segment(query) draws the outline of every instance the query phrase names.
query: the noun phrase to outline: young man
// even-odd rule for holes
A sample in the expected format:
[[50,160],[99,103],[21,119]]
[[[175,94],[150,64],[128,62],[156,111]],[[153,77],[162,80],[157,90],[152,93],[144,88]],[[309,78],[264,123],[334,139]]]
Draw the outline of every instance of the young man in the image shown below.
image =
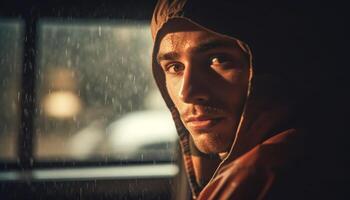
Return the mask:
[[[307,103],[305,93],[309,88],[304,84],[304,90],[300,89],[300,77],[296,78],[302,65],[294,65],[293,61],[283,62],[289,52],[278,51],[284,35],[289,34],[289,43],[283,43],[283,47],[294,48],[294,36],[289,30],[288,24],[278,24],[283,20],[276,17],[276,10],[271,10],[268,5],[257,5],[237,4],[227,1],[217,1],[207,4],[203,1],[171,1],[161,0],[157,3],[153,16],[151,27],[154,41],[153,58],[153,74],[163,97],[172,114],[180,139],[185,164],[193,199],[305,199],[309,193],[304,191],[309,183],[301,181],[304,174],[299,164],[302,159],[305,124],[305,115],[301,115],[302,107],[300,102]],[[257,64],[254,63],[251,50],[242,38],[252,44],[253,51],[258,52]],[[299,54],[303,49],[298,52],[293,52],[293,57]],[[283,76],[284,71],[288,71],[288,76]],[[303,69],[306,75],[307,70]]]

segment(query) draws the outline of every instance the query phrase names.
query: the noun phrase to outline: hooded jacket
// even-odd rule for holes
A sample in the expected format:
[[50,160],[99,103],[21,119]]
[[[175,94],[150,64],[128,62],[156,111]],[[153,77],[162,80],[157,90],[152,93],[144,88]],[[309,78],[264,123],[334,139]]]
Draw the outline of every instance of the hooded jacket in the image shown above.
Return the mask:
[[[267,6],[262,7],[239,3],[234,4],[228,1],[211,1],[211,5],[204,1],[195,1],[177,0],[171,1],[159,0],[155,8],[151,24],[151,30],[154,43],[152,58],[152,67],[154,77],[162,95],[173,117],[179,137],[186,171],[193,199],[265,199],[278,198],[278,193],[283,193],[283,180],[286,180],[286,174],[290,177],[297,165],[302,151],[302,141],[303,131],[300,124],[301,119],[296,117],[300,108],[299,101],[301,94],[295,95],[297,90],[300,94],[300,89],[294,80],[283,77],[283,73],[288,66],[281,67],[276,60],[281,59],[278,52],[272,57],[267,58],[259,56],[255,60],[251,52],[268,51],[273,51],[278,48],[269,39],[283,37],[272,34],[271,27],[275,27],[277,22],[271,20],[266,24],[266,20],[274,18],[267,15],[274,11]],[[180,119],[178,111],[168,94],[166,87],[164,73],[156,59],[160,42],[163,36],[170,31],[169,27],[177,26],[183,20],[213,32],[227,36],[238,43],[248,57],[250,74],[248,88],[246,92],[246,99],[238,127],[235,133],[235,137],[227,157],[222,160],[217,156],[204,154],[197,149],[193,143],[191,136]],[[254,17],[250,16],[251,11],[255,13]],[[290,185],[294,181],[288,178]],[[248,43],[253,47],[251,51]],[[293,74],[293,69],[288,72]],[[282,25],[277,28],[283,29]],[[258,61],[256,65],[254,60]]]

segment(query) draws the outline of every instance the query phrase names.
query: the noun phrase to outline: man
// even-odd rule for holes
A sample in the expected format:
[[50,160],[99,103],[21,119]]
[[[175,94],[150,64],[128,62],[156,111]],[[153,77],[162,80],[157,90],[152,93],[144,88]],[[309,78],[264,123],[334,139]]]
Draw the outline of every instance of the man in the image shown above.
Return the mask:
[[[299,76],[300,65],[294,65],[293,60],[288,63],[283,61],[288,53],[279,51],[279,41],[288,31],[290,43],[282,44],[291,48],[296,45],[288,24],[278,24],[282,19],[277,19],[273,10],[267,5],[254,5],[257,9],[245,4],[236,4],[226,1],[217,1],[209,3],[198,1],[171,1],[159,0],[156,6],[151,26],[154,41],[153,58],[153,74],[163,97],[172,114],[179,136],[193,199],[307,199],[309,193],[304,191],[309,182],[301,181],[304,175],[299,165],[302,160],[304,132],[308,129],[304,127],[305,115],[300,115],[304,105],[308,104],[306,92],[310,89]],[[253,62],[251,50],[241,37],[253,44],[253,51],[260,52],[256,58],[257,64]],[[264,49],[269,49],[274,55],[267,58]],[[306,74],[314,69],[303,69]],[[293,52],[293,56],[299,55],[300,52]],[[288,75],[284,76],[284,71],[288,71]]]

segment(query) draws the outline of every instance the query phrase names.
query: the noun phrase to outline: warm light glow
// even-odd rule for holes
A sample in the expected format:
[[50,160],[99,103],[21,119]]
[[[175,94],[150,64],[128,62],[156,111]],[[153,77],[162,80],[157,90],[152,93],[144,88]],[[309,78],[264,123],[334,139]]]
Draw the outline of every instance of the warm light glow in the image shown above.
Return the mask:
[[62,67],[58,67],[56,68],[50,69],[47,74],[47,79],[48,79],[47,83],[50,88],[50,89],[67,90],[73,90],[77,89],[78,83],[77,85],[76,73],[73,69],[69,69]]
[[44,108],[45,112],[48,116],[60,118],[68,118],[72,117],[76,115],[80,112],[81,108],[81,102],[79,98],[75,93],[68,91],[56,91],[58,92],[53,92],[47,95],[44,100]]

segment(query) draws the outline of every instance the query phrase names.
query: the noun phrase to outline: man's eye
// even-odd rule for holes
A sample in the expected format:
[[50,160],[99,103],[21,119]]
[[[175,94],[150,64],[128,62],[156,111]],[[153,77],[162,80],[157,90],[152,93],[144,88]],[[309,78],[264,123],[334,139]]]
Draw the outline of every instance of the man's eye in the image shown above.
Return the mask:
[[211,65],[220,65],[224,64],[228,62],[228,59],[224,56],[215,56],[211,57]]
[[172,74],[177,74],[181,73],[184,69],[183,65],[179,64],[175,64],[177,63],[173,64],[170,64],[166,66],[166,72]]

